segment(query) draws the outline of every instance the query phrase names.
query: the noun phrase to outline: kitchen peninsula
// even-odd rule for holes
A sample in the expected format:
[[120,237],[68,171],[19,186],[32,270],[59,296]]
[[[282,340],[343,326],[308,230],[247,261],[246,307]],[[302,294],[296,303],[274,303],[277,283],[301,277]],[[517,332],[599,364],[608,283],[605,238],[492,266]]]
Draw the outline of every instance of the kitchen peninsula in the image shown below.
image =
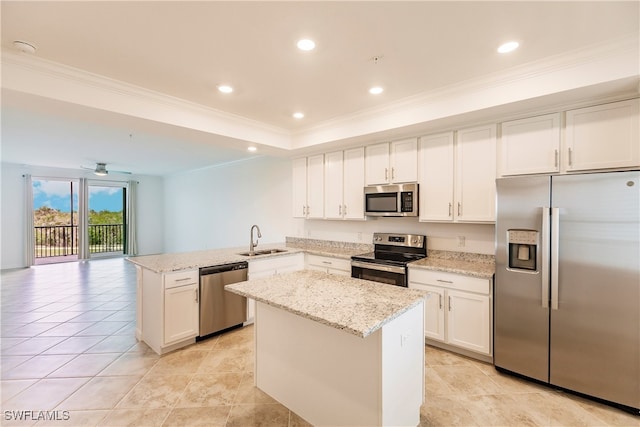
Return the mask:
[[256,348],[255,382],[258,387],[315,425],[417,425],[424,394],[424,292],[318,272],[305,270],[225,286],[227,290],[256,300],[255,342]]

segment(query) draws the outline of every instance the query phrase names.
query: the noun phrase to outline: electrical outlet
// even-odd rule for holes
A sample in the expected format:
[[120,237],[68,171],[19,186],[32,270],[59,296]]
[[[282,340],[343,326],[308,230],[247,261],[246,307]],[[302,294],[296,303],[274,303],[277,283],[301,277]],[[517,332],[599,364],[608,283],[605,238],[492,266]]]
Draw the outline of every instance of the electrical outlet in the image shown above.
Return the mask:
[[465,247],[465,245],[466,241],[465,236],[458,236],[458,247]]
[[410,337],[410,333],[409,332],[405,332],[400,335],[400,346],[402,347],[406,344]]

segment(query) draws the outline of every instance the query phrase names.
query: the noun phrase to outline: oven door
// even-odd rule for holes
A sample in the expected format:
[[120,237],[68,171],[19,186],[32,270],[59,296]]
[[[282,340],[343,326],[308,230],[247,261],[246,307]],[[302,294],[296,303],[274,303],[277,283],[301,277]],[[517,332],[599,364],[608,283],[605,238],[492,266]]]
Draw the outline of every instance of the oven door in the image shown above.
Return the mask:
[[408,287],[406,269],[406,267],[395,266],[378,264],[352,260],[351,264],[352,268],[352,277],[367,280],[394,285],[397,286]]

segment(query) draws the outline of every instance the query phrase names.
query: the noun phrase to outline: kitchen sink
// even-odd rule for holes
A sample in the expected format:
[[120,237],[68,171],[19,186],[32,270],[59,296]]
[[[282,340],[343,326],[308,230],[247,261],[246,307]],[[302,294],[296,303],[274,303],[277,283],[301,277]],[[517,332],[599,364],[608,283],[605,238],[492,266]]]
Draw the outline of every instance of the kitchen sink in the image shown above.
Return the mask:
[[287,252],[287,250],[283,249],[266,249],[262,250],[255,250],[253,255],[248,252],[243,252],[238,254],[238,255],[245,256],[255,256],[273,254],[285,252]]

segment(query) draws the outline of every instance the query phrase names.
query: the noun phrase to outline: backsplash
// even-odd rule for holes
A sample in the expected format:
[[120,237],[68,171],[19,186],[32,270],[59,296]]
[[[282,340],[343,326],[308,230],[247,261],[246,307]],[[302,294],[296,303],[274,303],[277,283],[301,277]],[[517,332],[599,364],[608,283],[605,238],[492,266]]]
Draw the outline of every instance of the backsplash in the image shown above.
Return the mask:
[[440,250],[427,250],[427,258],[432,258],[452,260],[468,261],[486,263],[495,263],[495,256],[493,255],[475,253],[463,252],[448,251]]
[[350,250],[366,252],[373,251],[373,246],[372,244],[337,241],[315,239],[298,237],[290,237],[288,236],[285,238],[286,244],[291,244],[303,248],[328,248],[344,250]]

